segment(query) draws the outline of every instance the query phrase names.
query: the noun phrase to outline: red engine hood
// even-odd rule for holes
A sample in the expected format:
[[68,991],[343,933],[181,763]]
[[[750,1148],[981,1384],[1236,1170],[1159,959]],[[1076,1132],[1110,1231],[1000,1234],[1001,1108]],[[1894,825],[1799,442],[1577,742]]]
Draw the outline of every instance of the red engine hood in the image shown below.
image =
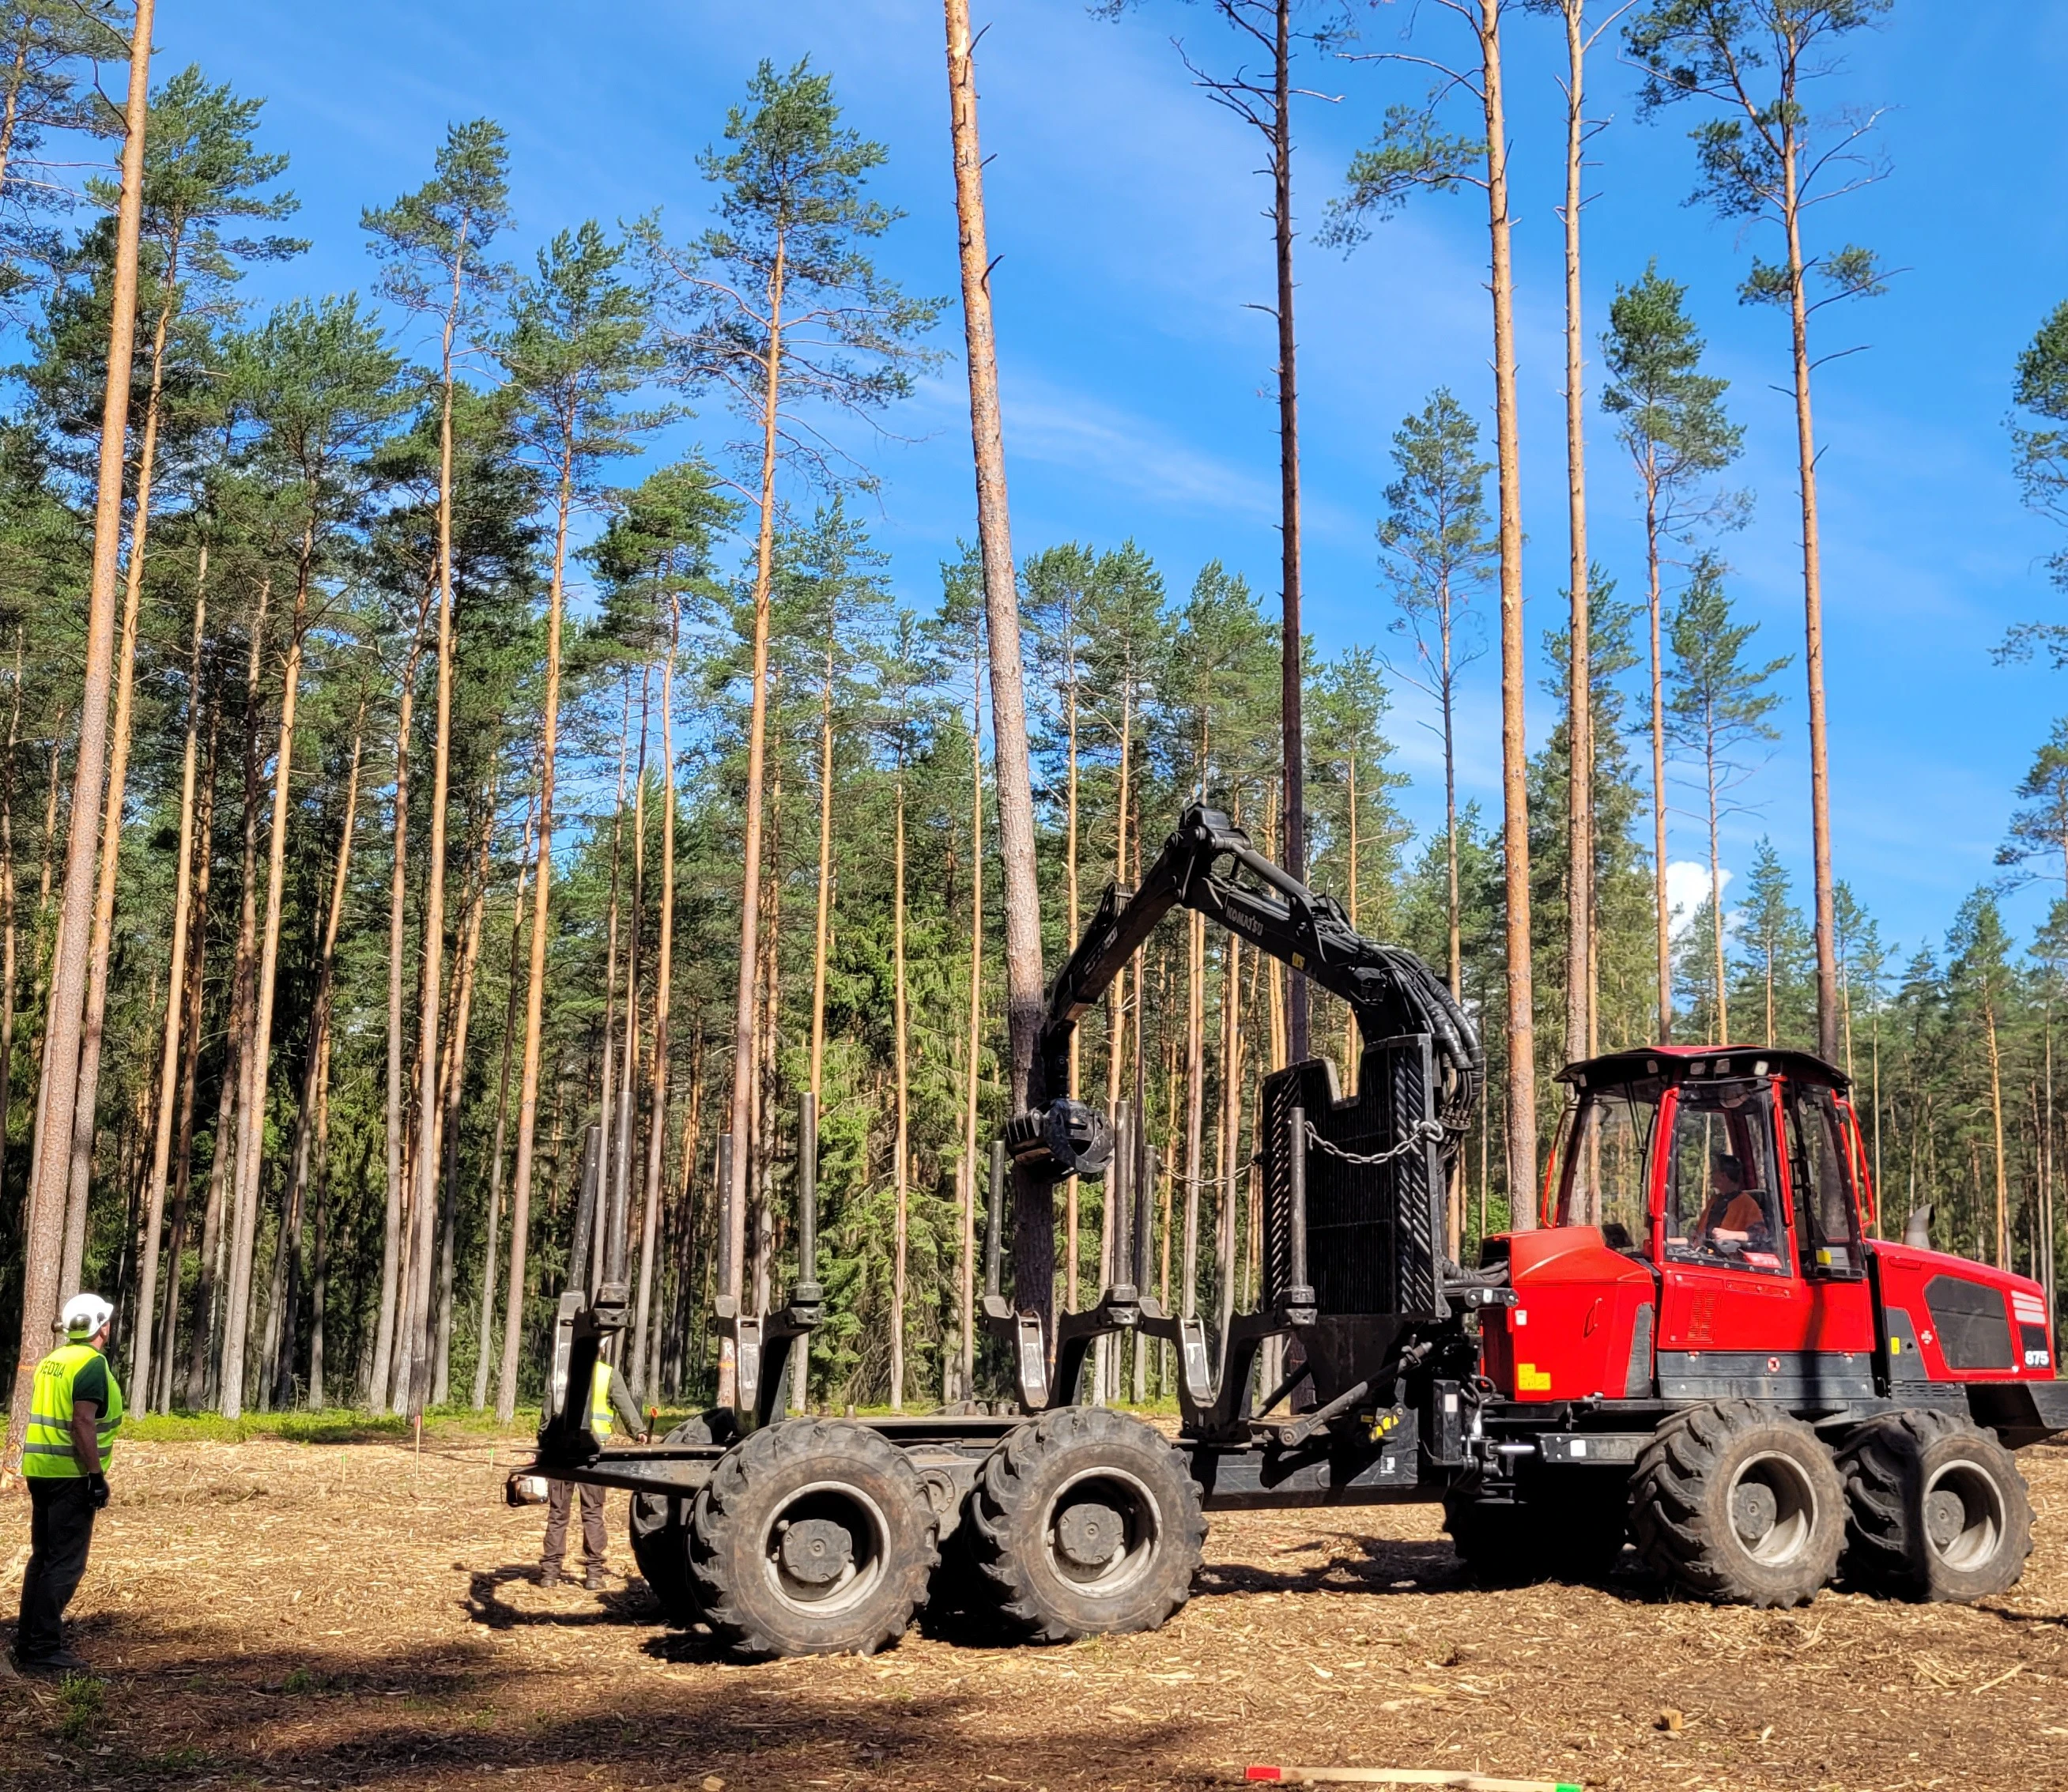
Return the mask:
[[2009,1291],[2019,1291],[2043,1302],[2044,1293],[2040,1284],[2026,1277],[1955,1254],[1897,1244],[1870,1240],[1866,1242],[1870,1253],[1887,1269],[1907,1271],[1923,1279],[1941,1273],[1955,1274],[1964,1280]]

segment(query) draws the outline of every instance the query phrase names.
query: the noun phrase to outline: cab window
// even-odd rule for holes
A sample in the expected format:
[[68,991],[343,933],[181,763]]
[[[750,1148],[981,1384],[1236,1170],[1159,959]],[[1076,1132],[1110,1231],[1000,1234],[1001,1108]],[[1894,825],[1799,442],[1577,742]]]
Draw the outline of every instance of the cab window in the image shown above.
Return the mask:
[[1797,1230],[1805,1275],[1851,1280],[1864,1273],[1844,1138],[1834,1099],[1828,1089],[1791,1089],[1786,1106],[1790,1178],[1795,1203]]
[[1789,1248],[1774,1168],[1773,1093],[1765,1079],[1742,1078],[1689,1081],[1680,1088],[1667,1168],[1666,1257],[1671,1261],[1773,1275],[1789,1273]]
[[1647,1236],[1646,1168],[1657,1109],[1658,1086],[1655,1082],[1588,1092],[1583,1098],[1569,1134],[1557,1220],[1560,1225],[1598,1225],[1610,1248],[1626,1250],[1643,1246]]

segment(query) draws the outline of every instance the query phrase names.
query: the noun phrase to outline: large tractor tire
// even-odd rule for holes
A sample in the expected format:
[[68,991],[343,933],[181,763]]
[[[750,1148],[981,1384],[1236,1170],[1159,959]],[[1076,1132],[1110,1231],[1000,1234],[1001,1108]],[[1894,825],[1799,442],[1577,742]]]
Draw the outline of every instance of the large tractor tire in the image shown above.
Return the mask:
[[1751,1402],[1732,1401],[1695,1407],[1670,1419],[1639,1455],[1633,1483],[1630,1521],[1639,1555],[1668,1584],[1717,1603],[1786,1607],[1806,1603],[1832,1578],[1846,1537],[1845,1488],[1830,1451],[1806,1423]]
[[1547,1578],[1590,1581],[1604,1578],[1614,1569],[1626,1541],[1627,1483],[1622,1476],[1588,1469],[1558,1468],[1538,1475],[1534,1486],[1492,1496],[1476,1478],[1460,1481],[1443,1497],[1444,1528],[1473,1578],[1488,1585],[1517,1585]]
[[924,1599],[938,1557],[938,1518],[906,1455],[877,1432],[857,1423],[796,1418],[755,1432],[726,1454],[694,1500],[690,1521],[689,1559],[691,1584],[702,1616],[719,1642],[745,1656],[874,1652],[898,1642]]
[[1109,1409],[1070,1406],[1048,1413],[1010,1434],[986,1459],[976,1478],[964,1519],[973,1574],[969,1587],[1008,1633],[1023,1640],[1060,1643],[1093,1635],[1158,1629],[1188,1601],[1207,1532],[1199,1490],[1167,1441],[1147,1424]]
[[1966,1603],[2003,1592],[2019,1581],[2032,1547],[2033,1517],[2027,1485],[2013,1458],[1993,1434],[1952,1414],[1914,1408],[1872,1420],[1852,1435],[1838,1454],[1849,1507],[1848,1577],[1866,1590],[1924,1601]]
[[[634,1561],[670,1624],[686,1628],[702,1617],[690,1578],[689,1561],[690,1497],[641,1493],[633,1495],[630,1503],[629,1539]],[[729,1444],[736,1434],[736,1424],[729,1410],[719,1408],[691,1418],[666,1434],[662,1441],[670,1444]]]

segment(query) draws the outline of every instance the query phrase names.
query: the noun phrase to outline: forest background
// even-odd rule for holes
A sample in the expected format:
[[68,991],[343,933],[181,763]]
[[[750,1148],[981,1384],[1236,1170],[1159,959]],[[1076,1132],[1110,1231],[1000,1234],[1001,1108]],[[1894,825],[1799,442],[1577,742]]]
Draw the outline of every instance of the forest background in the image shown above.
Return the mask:
[[[931,13],[897,5],[614,9],[594,29],[562,14],[373,6],[345,22],[263,5],[170,6],[158,22],[156,89],[191,63],[244,101],[257,151],[291,159],[251,191],[293,189],[299,210],[259,227],[306,239],[226,287],[191,317],[196,332],[255,332],[296,298],[362,293],[368,353],[398,357],[384,396],[343,446],[335,552],[318,579],[327,633],[311,655],[282,875],[281,991],[250,1240],[247,1400],[408,1400],[382,1370],[395,732],[420,589],[425,392],[400,362],[436,367],[435,305],[413,319],[367,254],[361,217],[429,179],[454,124],[492,117],[507,134],[510,217],[491,256],[534,276],[553,234],[596,218],[605,256],[659,206],[664,238],[685,242],[710,224],[714,187],[697,165],[765,58],[832,76],[841,125],[888,153],[866,190],[906,214],[867,246],[921,310],[955,290],[938,32]],[[2057,243],[1996,173],[2006,133],[2037,172],[2063,153],[2045,126],[2068,31],[2050,21],[1967,22],[1951,44],[1922,10],[1899,8],[1846,43],[1818,107],[1895,109],[1874,120],[1876,180],[1818,219],[1822,249],[1868,242],[1891,274],[1887,292],[1821,320],[1818,379],[1838,869],[1850,1050],[1897,1211],[1931,1199],[1942,1243],[2032,1265],[2054,1191],[2053,1012],[2060,766],[2042,754],[2056,698],[2044,646],[2024,664],[1994,651],[2021,622],[2049,615],[2058,531],[2019,501],[2018,357],[2068,287]],[[1276,448],[1269,334],[1270,243],[1248,128],[1211,105],[1169,37],[1223,63],[1231,53],[1211,6],[1048,5],[1001,16],[984,40],[991,235],[1019,556],[1025,567],[1050,967],[1065,947],[1070,606],[1105,606],[1080,653],[1081,900],[1110,872],[1127,716],[1130,852],[1205,784],[1268,839],[1275,804]],[[970,1053],[972,800],[992,841],[987,792],[971,787],[973,528],[952,306],[901,332],[909,390],[868,418],[822,418],[833,453],[816,482],[787,465],[780,483],[772,817],[778,1000],[767,1020],[767,1274],[780,1285],[788,1114],[810,1077],[826,618],[836,621],[824,1082],[833,1322],[815,1359],[816,1397],[937,1398],[953,1375],[956,1243],[971,1140],[1003,1112],[999,924],[986,910]],[[674,678],[679,760],[671,1032],[653,1229],[652,1391],[703,1391],[701,1322],[735,951],[742,602],[751,601],[754,511],[729,482],[741,430],[709,379],[627,344],[613,404],[630,419],[575,507],[536,1183],[516,1352],[521,1391],[535,1391],[539,1326],[574,1247],[571,1214],[580,1129],[596,1112],[631,948],[632,878],[643,885],[638,1081],[651,1071],[665,584],[685,601]],[[1664,570],[1669,615],[1704,549],[1757,670],[1779,658],[1719,824],[1733,1032],[1810,1044],[1807,759],[1801,742],[1799,519],[1784,317],[1740,304],[1751,255],[1771,246],[1687,200],[1696,181],[1686,124],[1671,108],[1643,120],[1611,26],[1591,63],[1584,330],[1597,591],[1604,1045],[1650,1036],[1648,748],[1639,617],[1616,620],[1646,582],[1638,490],[1600,402],[1610,298],[1655,262],[1708,344],[1742,450],[1712,487],[1747,501],[1675,547]],[[1374,530],[1397,506],[1394,430],[1447,387],[1492,458],[1483,226],[1469,194],[1422,197],[1352,255],[1305,240],[1300,248],[1313,882],[1348,897],[1369,930],[1446,958],[1442,746]],[[472,966],[429,1293],[436,1373],[421,1392],[478,1401],[510,1267],[505,1034],[523,1050],[517,918],[535,784],[541,611],[556,519],[540,439],[493,413],[481,435],[478,556],[462,582],[447,959]],[[66,605],[83,590],[79,474],[96,389],[91,176],[116,152],[63,134],[17,198],[15,597],[30,646],[9,760],[20,956],[5,1214],[26,1175],[49,899],[39,877],[65,830]],[[218,513],[206,390],[226,344],[197,336],[189,430],[145,584],[138,736],[83,1274],[134,1311],[149,1206],[197,546]],[[1555,18],[1508,8],[1531,743],[1537,831],[1539,1069],[1561,1058],[1560,654],[1565,478],[1558,226],[1564,46]],[[249,609],[275,545],[231,573],[210,648],[222,700],[214,916],[189,1131],[177,1128],[192,1232],[217,1163],[238,992],[238,902],[267,901],[271,746],[245,751],[278,720],[277,658],[244,698]],[[1192,969],[1181,939],[1150,962],[1151,1118],[1174,1162],[1206,1175],[1247,1152],[1246,1093],[1282,1049],[1282,1014],[1252,965],[1233,1004],[1217,944]],[[1402,50],[1406,8],[1357,9],[1359,35],[1303,68],[1300,219],[1310,237],[1388,107],[1418,100],[1427,71],[1369,59]],[[1484,1002],[1500,971],[1497,654],[1465,669],[1455,732],[1464,811],[1463,980]],[[197,1236],[162,1272],[177,1287],[164,1399],[220,1403],[223,1288],[238,1241]],[[1691,1026],[1714,1014],[1697,762],[1675,753],[1676,999]],[[709,466],[659,582],[614,503],[657,469]],[[469,390],[507,394],[526,379],[503,338],[508,288],[482,295],[458,377]],[[329,892],[348,799],[356,791],[327,1064],[313,1023]],[[1498,1114],[1466,1144],[1472,1187],[1496,1226],[1508,1213]],[[405,849],[403,1029],[413,1045],[422,865]],[[908,1015],[895,1000],[898,882],[889,846],[901,803],[909,829]],[[263,483],[273,425],[258,402],[223,440]],[[619,780],[627,709],[647,715],[649,784]],[[1493,593],[1469,579],[1468,650],[1492,647]],[[1088,1191],[1077,1217],[1083,1289],[1094,1281],[1101,1213]],[[1240,1293],[1254,1272],[1238,1200],[1232,1262],[1208,1270]],[[413,696],[417,755],[428,726],[432,658],[418,655]],[[319,1078],[332,1092],[321,1142],[297,1138]],[[255,790],[255,857],[239,861],[238,807]],[[633,244],[613,271],[657,295]],[[1203,1037],[1191,1068],[1188,979]]]

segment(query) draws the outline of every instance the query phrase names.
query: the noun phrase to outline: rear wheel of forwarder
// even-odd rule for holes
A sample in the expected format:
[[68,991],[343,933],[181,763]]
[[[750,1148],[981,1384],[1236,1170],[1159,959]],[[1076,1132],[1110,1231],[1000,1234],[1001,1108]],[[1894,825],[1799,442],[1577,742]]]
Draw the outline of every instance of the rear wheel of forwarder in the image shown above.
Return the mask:
[[1639,1554],[1660,1578],[1692,1594],[1718,1602],[1786,1607],[1808,1603],[1831,1579],[1845,1542],[1845,1493],[1834,1456],[1811,1427],[1787,1415],[1746,1400],[1696,1407],[1668,1420],[1639,1455],[1633,1485],[1630,1522]]
[[1187,1603],[1207,1534],[1199,1489],[1166,1440],[1142,1422],[1105,1408],[1069,1407],[1048,1413],[1014,1432],[985,1459],[965,1513],[975,1591],[1008,1631],[1027,1640],[1060,1642],[1097,1634],[1155,1630]]
[[[670,1624],[686,1627],[701,1618],[689,1571],[690,1497],[642,1493],[633,1494],[630,1502],[629,1543],[637,1565]],[[737,1432],[732,1414],[720,1407],[690,1419],[664,1436],[664,1444],[706,1444],[730,1443]]]
[[796,1418],[756,1432],[727,1452],[694,1500],[690,1521],[689,1561],[692,1586],[703,1618],[719,1640],[742,1655],[764,1656],[850,1652],[869,1654],[895,1643],[908,1627],[938,1559],[938,1520],[919,1478],[903,1452],[875,1431],[853,1423]]
[[2013,1458],[1994,1435],[1952,1413],[1914,1408],[1875,1419],[1854,1432],[1838,1453],[1849,1506],[1848,1577],[1866,1590],[1919,1600],[1965,1603],[2002,1592],[2019,1581],[2032,1546],[2033,1518],[2028,1489]]

